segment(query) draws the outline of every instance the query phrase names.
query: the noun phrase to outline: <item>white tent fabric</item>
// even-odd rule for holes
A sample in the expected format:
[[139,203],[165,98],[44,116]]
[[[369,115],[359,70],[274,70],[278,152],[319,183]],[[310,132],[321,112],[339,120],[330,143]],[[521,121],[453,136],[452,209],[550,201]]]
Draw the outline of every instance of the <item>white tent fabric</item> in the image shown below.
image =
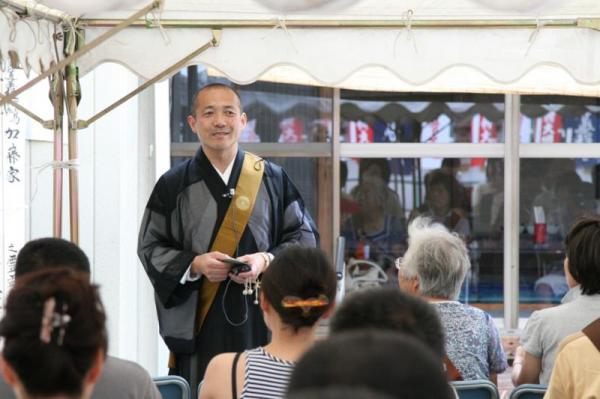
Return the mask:
[[[252,0],[166,0],[159,15],[165,21],[213,21],[215,26],[228,21],[248,22],[257,21],[272,21],[272,25],[263,27],[224,28],[220,46],[207,50],[189,63],[202,64],[238,83],[249,83],[260,79],[285,82],[357,89],[394,91],[551,93],[596,96],[600,95],[600,31],[581,26],[600,17],[600,2],[593,0],[545,1],[549,5],[534,8],[529,14],[501,9],[492,9],[474,0],[363,0],[333,15],[305,14],[278,15]],[[211,39],[210,29],[194,27],[171,27],[150,29],[131,26],[77,61],[83,75],[102,62],[118,62],[144,78],[151,78]],[[297,20],[356,20],[377,22],[394,20],[406,22],[411,28],[292,27],[292,21]],[[538,27],[501,26],[493,27],[427,27],[417,25],[424,21],[497,21],[499,25],[525,20],[539,20]],[[124,19],[136,10],[131,9],[84,16],[88,19]],[[85,29],[87,43],[107,31],[107,27],[90,26]],[[572,26],[552,26],[551,21],[571,22]]]
[[[0,59],[9,61],[9,51],[17,55],[18,61],[28,75],[30,69],[37,73],[48,68],[52,62],[56,59],[56,54],[52,38],[54,31],[54,23],[40,19],[36,20],[32,19],[22,19],[13,11],[7,7],[4,8],[0,7]],[[57,52],[62,55],[62,41],[57,42]],[[59,33],[62,28],[58,27]]]

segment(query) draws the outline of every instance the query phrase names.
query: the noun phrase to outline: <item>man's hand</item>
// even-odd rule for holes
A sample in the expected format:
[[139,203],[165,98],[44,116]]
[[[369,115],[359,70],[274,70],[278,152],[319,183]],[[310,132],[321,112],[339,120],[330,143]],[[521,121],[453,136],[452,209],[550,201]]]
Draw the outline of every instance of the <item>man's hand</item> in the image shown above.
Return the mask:
[[193,260],[191,266],[191,273],[197,275],[199,274],[204,276],[211,282],[219,282],[223,281],[228,277],[231,266],[220,261],[219,259],[227,258],[230,256],[217,251],[211,252],[196,256]]
[[266,269],[268,259],[262,253],[258,252],[258,253],[249,254],[237,258],[237,259],[250,265],[251,266],[251,270],[247,272],[241,273],[237,276],[232,274],[228,275],[231,279],[239,284],[243,284],[246,280],[256,280],[261,273]]

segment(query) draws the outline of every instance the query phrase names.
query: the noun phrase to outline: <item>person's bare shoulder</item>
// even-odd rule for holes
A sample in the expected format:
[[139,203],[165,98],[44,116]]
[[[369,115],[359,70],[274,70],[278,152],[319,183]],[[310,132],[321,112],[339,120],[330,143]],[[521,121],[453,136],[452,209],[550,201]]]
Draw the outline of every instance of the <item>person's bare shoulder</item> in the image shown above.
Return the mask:
[[200,392],[199,398],[204,399],[219,398],[224,397],[231,392],[231,369],[235,353],[224,353],[216,356],[210,361],[207,367]]

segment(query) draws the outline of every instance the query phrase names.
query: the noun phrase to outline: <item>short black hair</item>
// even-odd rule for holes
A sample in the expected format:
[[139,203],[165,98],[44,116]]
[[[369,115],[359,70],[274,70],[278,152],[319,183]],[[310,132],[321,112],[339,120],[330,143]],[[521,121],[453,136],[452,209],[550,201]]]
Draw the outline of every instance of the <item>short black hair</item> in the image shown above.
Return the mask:
[[331,386],[330,387],[302,390],[303,391],[293,393],[287,396],[286,399],[393,399],[394,397],[378,391],[364,387]]
[[587,295],[600,294],[600,217],[596,215],[591,215],[585,216],[575,222],[565,238],[565,250],[568,261],[568,269],[573,278],[580,284],[582,294]]
[[[265,298],[281,318],[282,322],[297,331],[301,328],[313,326],[334,303],[337,285],[337,281],[334,269],[326,254],[321,249],[292,245],[284,249],[276,255],[274,260],[263,274],[261,281],[261,288]],[[296,298],[303,300],[317,298],[321,296],[325,297],[328,303],[324,306],[313,306],[308,308],[296,307],[289,308],[284,306],[283,301],[285,297]]]
[[409,399],[434,398],[439,399],[453,398],[442,364],[437,356],[420,341],[408,335],[386,331],[364,330],[336,335],[315,344],[298,362],[293,370],[288,389],[290,394],[308,389],[324,388],[333,386],[364,387],[398,398]]
[[210,83],[204,86],[196,92],[192,100],[190,111],[190,115],[194,117],[196,116],[196,111],[198,104],[198,98],[201,92],[205,90],[218,88],[225,89],[229,90],[234,93],[238,100],[239,110],[240,108],[240,113],[243,113],[243,107],[241,97],[237,90],[231,86],[224,83],[217,82],[213,83]]
[[[97,286],[90,284],[88,275],[71,268],[51,268],[32,272],[16,280],[15,285],[9,294],[6,304],[5,316],[0,323],[0,336],[4,338],[3,356],[15,371],[28,394],[33,397],[47,397],[61,394],[76,397],[81,395],[85,378],[100,353],[106,354],[107,344],[107,335],[105,327],[106,317],[98,292]],[[52,319],[60,317],[65,324],[46,329],[46,336],[42,335],[47,306],[50,300],[54,303],[50,308]],[[67,321],[61,318],[68,316]]]
[[75,244],[69,241],[59,238],[54,238],[50,237],[33,240],[25,244],[18,254],[15,267],[15,277],[19,277],[31,272],[48,268],[67,267],[90,274],[90,264],[88,259],[84,252]]
[[412,295],[402,292],[398,288],[374,288],[356,292],[348,295],[337,309],[331,321],[330,328],[331,334],[336,335],[340,333],[361,329],[376,329],[404,333],[414,337],[422,342],[427,346],[440,358],[444,358],[444,334],[441,322],[435,308],[425,301]]

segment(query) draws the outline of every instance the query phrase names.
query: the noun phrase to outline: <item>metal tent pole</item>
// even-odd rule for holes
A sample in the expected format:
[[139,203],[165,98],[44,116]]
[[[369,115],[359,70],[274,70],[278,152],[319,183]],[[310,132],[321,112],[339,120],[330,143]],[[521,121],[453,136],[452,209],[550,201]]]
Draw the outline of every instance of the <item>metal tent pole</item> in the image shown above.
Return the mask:
[[[56,72],[52,77],[50,83],[50,97],[54,111],[54,121],[53,125],[54,133],[53,158],[54,162],[62,162],[63,158],[63,136],[62,127],[64,108],[63,104],[64,93],[63,91],[62,76],[60,72]],[[63,179],[62,168],[54,168],[53,175],[53,237],[62,237],[62,199]]]
[[[66,67],[66,101],[68,121],[68,154],[69,162],[78,159],[78,146],[77,109],[79,101],[81,97],[81,92],[78,77],[78,69],[74,62]],[[79,244],[79,220],[78,169],[70,167],[69,173],[70,235],[72,243]],[[83,32],[79,30],[71,30],[65,34],[66,40],[66,57],[79,49],[83,36]]]

